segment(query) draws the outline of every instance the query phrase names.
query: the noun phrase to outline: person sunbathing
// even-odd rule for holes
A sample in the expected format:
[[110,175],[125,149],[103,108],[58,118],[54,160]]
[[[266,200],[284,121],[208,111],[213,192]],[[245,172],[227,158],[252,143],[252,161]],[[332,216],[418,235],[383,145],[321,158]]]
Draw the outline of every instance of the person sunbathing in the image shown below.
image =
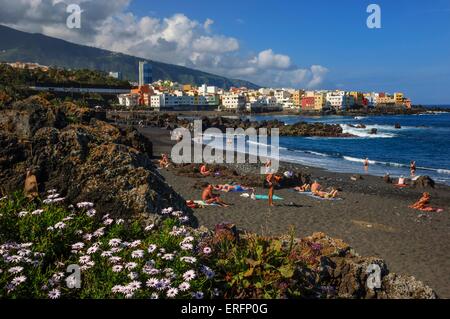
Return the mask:
[[160,161],[159,159],[159,164],[160,168],[168,168],[170,166],[170,162],[167,154],[162,154],[161,157]]
[[314,195],[315,194],[322,190],[322,185],[320,184],[316,181],[314,181],[314,182],[311,186],[311,191]]
[[431,212],[440,212],[444,210],[432,207],[429,205],[431,197],[429,193],[428,192],[424,192],[422,196],[417,202],[412,205],[409,206],[409,209],[410,208],[422,211]]
[[336,198],[338,194],[338,192],[335,188],[331,188],[333,189],[329,192],[323,191],[319,191],[315,193],[315,195],[325,199]]
[[311,185],[307,183],[303,184],[302,186],[298,186],[294,188],[295,191],[302,192],[307,192],[311,189]]
[[221,205],[219,206],[227,207],[229,206],[221,199],[219,195],[213,193],[213,189],[214,189],[213,185],[210,184],[203,190],[202,195],[202,199],[205,203],[210,204],[215,203]]
[[209,171],[206,165],[207,164],[204,164],[200,167],[200,171],[201,175],[206,176],[204,177],[209,176],[210,176],[212,172],[211,171],[210,169]]
[[242,192],[251,190],[251,191],[255,190],[252,188],[239,185],[222,184],[221,186],[220,184],[214,186],[214,190],[228,192],[234,192],[232,191],[238,192]]
[[322,185],[320,184],[316,181],[314,181],[314,182],[311,186],[311,191],[313,194],[322,198],[336,198],[338,194],[338,191],[334,188],[329,192],[323,191]]

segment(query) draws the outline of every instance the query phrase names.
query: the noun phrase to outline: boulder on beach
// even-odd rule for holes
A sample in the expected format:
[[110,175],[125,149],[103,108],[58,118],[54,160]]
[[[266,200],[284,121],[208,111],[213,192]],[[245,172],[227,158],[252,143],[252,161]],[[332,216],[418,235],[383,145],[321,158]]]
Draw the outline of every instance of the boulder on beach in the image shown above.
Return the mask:
[[435,187],[435,183],[433,179],[432,179],[428,176],[420,176],[414,180],[413,181],[413,185],[414,187],[423,188],[433,188]]

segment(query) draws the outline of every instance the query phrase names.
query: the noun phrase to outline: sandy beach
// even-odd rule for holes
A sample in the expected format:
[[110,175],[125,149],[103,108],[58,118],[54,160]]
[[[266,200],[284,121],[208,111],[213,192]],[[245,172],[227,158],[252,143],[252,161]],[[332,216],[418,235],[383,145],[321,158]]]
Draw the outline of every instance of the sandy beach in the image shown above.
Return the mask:
[[[239,193],[221,193],[222,198],[232,206],[227,208],[211,207],[194,210],[200,225],[211,227],[225,221],[234,223],[242,230],[246,230],[265,235],[278,235],[287,233],[293,226],[298,237],[308,236],[314,232],[324,232],[333,237],[340,238],[351,245],[359,254],[384,258],[392,272],[412,275],[433,288],[441,298],[450,298],[450,277],[447,272],[450,267],[450,186],[438,185],[433,189],[416,189],[411,187],[400,189],[384,182],[382,178],[364,174],[363,179],[355,181],[351,180],[351,174],[334,173],[325,170],[286,163],[282,163],[280,171],[290,170],[303,172],[318,180],[324,187],[337,187],[342,190],[338,196],[343,200],[336,201],[320,200],[286,189],[276,190],[275,194],[283,198],[271,209],[265,200],[258,201],[241,197]],[[198,200],[201,196],[201,189],[198,185],[202,182],[217,184],[232,181],[218,177],[199,178],[176,175],[170,168],[159,171],[174,189],[186,199]],[[157,128],[138,128],[141,132],[153,142],[153,154],[169,153],[174,142],[170,141],[168,130]],[[433,206],[443,208],[445,212],[437,213],[424,213],[407,207],[419,199],[424,191],[428,191],[431,195]],[[241,164],[234,167],[240,174],[256,174],[255,166]],[[257,188],[256,194],[267,194],[267,189]],[[238,176],[233,182],[239,182]]]

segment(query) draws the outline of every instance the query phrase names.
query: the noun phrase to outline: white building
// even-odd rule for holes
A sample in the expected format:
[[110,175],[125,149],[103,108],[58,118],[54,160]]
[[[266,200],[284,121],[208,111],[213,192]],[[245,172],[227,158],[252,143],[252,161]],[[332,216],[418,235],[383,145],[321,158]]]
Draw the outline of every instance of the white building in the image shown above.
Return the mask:
[[222,104],[224,109],[229,110],[240,110],[244,109],[246,105],[246,101],[244,96],[243,95],[235,94],[224,94],[226,95],[222,95]]
[[291,94],[287,91],[283,89],[279,90],[277,90],[274,92],[274,96],[276,99],[278,103],[284,103],[288,101],[291,97]]
[[208,86],[205,84],[204,84],[200,87],[199,88],[199,94],[202,95],[213,94],[217,94],[219,89],[215,86]]
[[121,106],[132,107],[137,106],[139,102],[139,95],[137,94],[120,94],[118,97],[119,103]]
[[355,103],[353,96],[348,95],[347,92],[343,91],[334,91],[332,92],[328,92],[326,96],[326,106],[329,107],[340,110],[345,110],[351,106]]
[[158,108],[156,109],[167,107],[171,107],[178,106],[181,98],[175,95],[169,94],[164,93],[164,94],[155,95],[151,96],[150,105],[153,108]]

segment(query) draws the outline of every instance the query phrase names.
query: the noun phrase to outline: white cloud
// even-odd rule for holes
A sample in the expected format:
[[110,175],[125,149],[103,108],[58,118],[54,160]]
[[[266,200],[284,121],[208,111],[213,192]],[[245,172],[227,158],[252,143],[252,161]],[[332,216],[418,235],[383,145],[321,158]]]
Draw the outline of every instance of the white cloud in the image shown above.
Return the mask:
[[[274,52],[271,47],[256,54],[247,54],[241,51],[238,39],[213,32],[212,28],[214,21],[208,18],[203,22],[194,20],[181,13],[160,19],[150,16],[138,17],[127,9],[131,0],[11,0],[0,0],[0,23],[30,32],[39,32],[73,42],[125,53],[159,61],[186,66],[229,77],[246,79],[261,85],[317,87],[322,83],[328,71],[324,66],[314,65],[308,68],[301,68],[294,65],[289,56]],[[68,29],[65,24],[67,16],[66,7],[70,3],[78,3],[83,11],[81,25],[81,29]]]
[[259,53],[257,57],[256,56],[255,61],[261,69],[267,68],[268,69],[287,69],[291,67],[291,64],[290,57],[285,55],[279,54],[275,54],[272,49],[268,49]]

